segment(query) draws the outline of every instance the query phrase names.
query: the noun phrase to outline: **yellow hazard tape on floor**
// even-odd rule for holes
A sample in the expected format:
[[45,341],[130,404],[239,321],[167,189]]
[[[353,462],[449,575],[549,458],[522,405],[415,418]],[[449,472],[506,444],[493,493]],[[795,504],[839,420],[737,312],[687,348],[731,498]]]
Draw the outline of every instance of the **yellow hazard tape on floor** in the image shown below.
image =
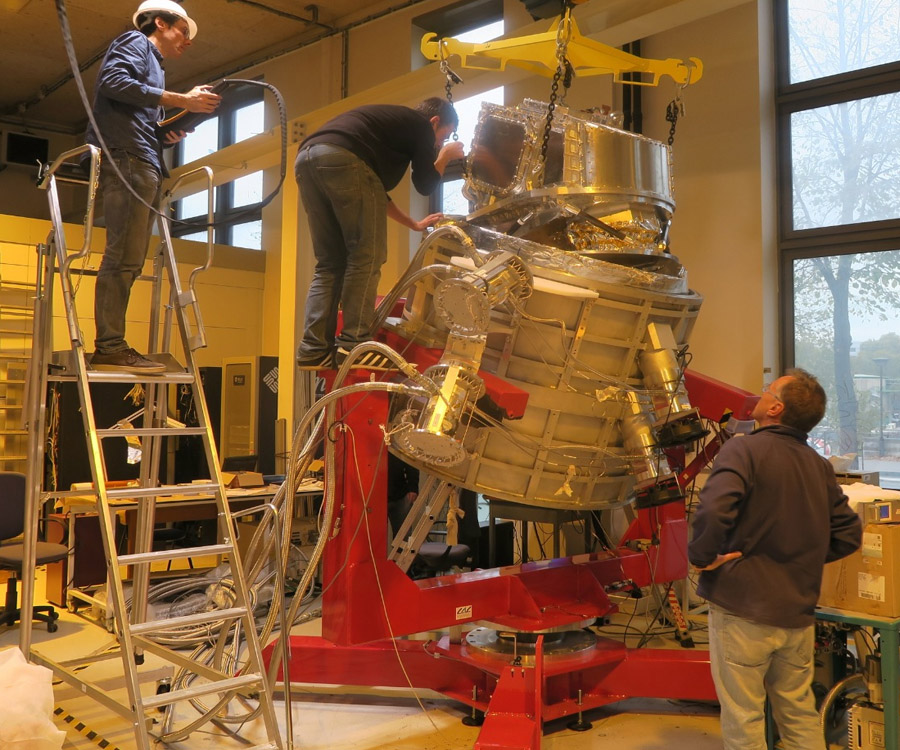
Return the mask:
[[73,727],[76,731],[98,746],[102,750],[119,750],[119,748],[100,736],[97,732],[91,730],[82,722],[78,721],[76,717],[69,713],[61,707],[57,706],[54,710],[54,715]]

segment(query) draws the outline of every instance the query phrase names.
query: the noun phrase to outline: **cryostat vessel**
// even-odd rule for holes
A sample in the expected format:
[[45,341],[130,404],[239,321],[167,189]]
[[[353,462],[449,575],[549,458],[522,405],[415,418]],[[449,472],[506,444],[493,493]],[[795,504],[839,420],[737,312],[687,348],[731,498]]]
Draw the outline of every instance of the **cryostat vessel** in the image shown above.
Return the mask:
[[[580,510],[614,508],[634,501],[645,508],[676,500],[682,496],[662,450],[691,441],[703,434],[698,414],[689,402],[682,378],[688,340],[703,299],[688,288],[686,271],[667,246],[674,205],[670,149],[662,143],[622,130],[610,112],[571,112],[557,106],[549,128],[546,104],[528,100],[514,107],[483,105],[469,157],[464,191],[471,213],[448,220],[425,239],[406,273],[380,308],[380,321],[398,352],[430,350],[437,361],[423,372],[440,391],[398,396],[391,404],[390,449],[410,463],[451,483],[506,501]],[[511,420],[489,385],[496,379],[528,395],[524,413]],[[395,301],[406,296],[401,316],[387,317]]]

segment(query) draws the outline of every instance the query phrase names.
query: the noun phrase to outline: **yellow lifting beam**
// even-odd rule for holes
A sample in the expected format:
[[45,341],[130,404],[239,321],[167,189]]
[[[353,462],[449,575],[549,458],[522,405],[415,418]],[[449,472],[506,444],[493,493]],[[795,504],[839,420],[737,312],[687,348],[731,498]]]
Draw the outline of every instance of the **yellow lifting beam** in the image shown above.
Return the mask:
[[[637,85],[658,86],[661,76],[666,75],[683,86],[695,83],[702,77],[703,66],[700,59],[692,57],[685,61],[671,58],[662,60],[640,58],[581,35],[573,18],[567,13],[543,33],[476,43],[463,42],[452,38],[440,38],[434,33],[426,33],[421,40],[421,51],[427,59],[444,62],[452,55],[459,56],[463,68],[493,71],[504,70],[508,63],[541,75],[553,76],[558,67],[560,45],[565,49],[565,57],[577,76],[613,74],[615,82]],[[652,81],[623,80],[624,73],[643,73],[652,75]]]

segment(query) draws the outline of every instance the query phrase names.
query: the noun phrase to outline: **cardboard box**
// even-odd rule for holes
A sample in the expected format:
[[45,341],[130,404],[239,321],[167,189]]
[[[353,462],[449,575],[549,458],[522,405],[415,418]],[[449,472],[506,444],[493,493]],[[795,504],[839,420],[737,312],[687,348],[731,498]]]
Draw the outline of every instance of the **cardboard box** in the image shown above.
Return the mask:
[[874,472],[838,471],[836,469],[835,473],[838,484],[843,485],[848,485],[856,483],[862,483],[876,486],[880,486],[880,472]]
[[862,548],[846,558],[826,565],[818,604],[861,613],[893,618],[900,616],[900,524],[871,524],[864,527]]
[[224,472],[223,470],[222,475],[224,487],[233,489],[242,488],[252,488],[265,486],[265,482],[261,473],[250,471]]

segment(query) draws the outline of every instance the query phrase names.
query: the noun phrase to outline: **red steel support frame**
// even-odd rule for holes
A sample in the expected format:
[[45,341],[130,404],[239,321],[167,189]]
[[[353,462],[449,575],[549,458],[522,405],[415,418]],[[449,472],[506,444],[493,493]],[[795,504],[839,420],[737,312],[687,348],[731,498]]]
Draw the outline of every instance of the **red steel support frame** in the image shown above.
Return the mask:
[[342,429],[332,431],[336,454],[335,486],[337,507],[333,529],[321,530],[333,537],[324,551],[322,637],[291,637],[291,681],[303,683],[430,688],[486,714],[475,748],[483,750],[539,750],[543,723],[631,697],[649,697],[715,700],[707,652],[663,649],[628,649],[621,642],[600,638],[595,648],[572,655],[544,657],[541,638],[530,664],[512,664],[508,656],[486,656],[446,637],[437,642],[407,641],[400,636],[485,620],[513,630],[533,632],[603,617],[616,609],[607,596],[607,588],[670,582],[687,576],[687,525],[680,502],[641,510],[622,541],[651,540],[638,552],[627,548],[415,581],[387,559],[386,454],[381,426],[387,423],[388,401],[384,393],[350,395],[338,407]]

